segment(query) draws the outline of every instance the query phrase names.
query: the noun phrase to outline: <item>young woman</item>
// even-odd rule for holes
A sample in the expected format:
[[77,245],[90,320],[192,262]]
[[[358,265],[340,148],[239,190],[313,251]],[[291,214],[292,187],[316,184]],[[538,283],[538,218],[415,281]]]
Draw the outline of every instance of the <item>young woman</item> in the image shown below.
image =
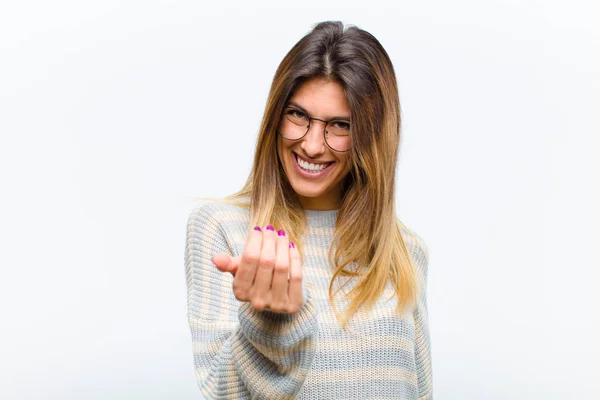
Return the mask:
[[320,22],[288,52],[276,71],[260,130],[252,170],[243,190],[223,200],[197,206],[188,217],[185,265],[188,293],[188,312],[197,378],[202,394],[209,399],[433,399],[426,291],[428,252],[423,239],[400,222],[395,213],[395,171],[400,140],[400,109],[395,72],[386,51],[371,34],[354,26],[346,27],[340,22]]

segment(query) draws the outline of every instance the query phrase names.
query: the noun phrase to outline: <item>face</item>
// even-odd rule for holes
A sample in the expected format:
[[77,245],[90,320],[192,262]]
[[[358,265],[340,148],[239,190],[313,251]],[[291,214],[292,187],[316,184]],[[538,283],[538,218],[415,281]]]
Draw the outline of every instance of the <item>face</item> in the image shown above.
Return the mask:
[[[340,152],[332,150],[325,141],[324,134],[325,123],[318,120],[312,120],[308,131],[305,136],[298,140],[287,140],[278,135],[277,144],[278,155],[287,177],[298,197],[303,208],[321,210],[338,209],[341,197],[341,184],[349,171],[348,152]],[[344,93],[344,89],[339,83],[319,78],[315,78],[300,85],[285,106],[296,107],[301,110],[299,115],[305,114],[311,117],[327,121],[333,118],[344,117],[350,119],[350,108]],[[279,126],[280,132],[285,132],[287,122],[283,116]]]

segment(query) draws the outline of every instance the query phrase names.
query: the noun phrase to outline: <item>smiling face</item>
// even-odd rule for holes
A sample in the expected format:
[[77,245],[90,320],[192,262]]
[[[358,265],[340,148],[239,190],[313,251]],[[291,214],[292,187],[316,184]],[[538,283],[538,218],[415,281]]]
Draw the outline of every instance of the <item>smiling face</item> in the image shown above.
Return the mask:
[[[290,184],[296,193],[303,208],[319,210],[337,209],[340,203],[342,182],[349,172],[348,152],[340,152],[332,150],[325,141],[323,133],[325,123],[318,120],[311,120],[309,131],[300,140],[287,140],[278,135],[277,142],[278,155]],[[294,116],[308,116],[326,121],[331,119],[350,118],[351,113],[343,88],[339,83],[321,78],[314,78],[299,86],[285,106],[294,106]],[[283,117],[278,130],[284,134],[290,130],[290,121]],[[335,126],[344,127],[343,123]],[[289,114],[290,109],[286,109]]]

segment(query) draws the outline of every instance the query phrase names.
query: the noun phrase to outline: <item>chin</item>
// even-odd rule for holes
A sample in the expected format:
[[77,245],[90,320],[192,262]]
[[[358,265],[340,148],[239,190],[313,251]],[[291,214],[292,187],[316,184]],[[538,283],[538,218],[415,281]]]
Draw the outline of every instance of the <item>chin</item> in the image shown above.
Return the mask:
[[317,208],[322,205],[330,207],[332,203],[337,203],[337,199],[339,196],[333,186],[337,186],[334,180],[325,182],[320,182],[319,184],[303,181],[303,179],[295,177],[290,182],[292,188],[299,198],[302,204],[310,208]]
[[314,188],[306,187],[303,185],[296,185],[292,182],[292,187],[297,195],[300,196],[308,198],[316,198],[322,196],[326,194],[325,190],[324,190],[320,188]]
[[[340,158],[329,154],[320,158],[324,161],[327,160],[329,165],[323,169],[321,173],[317,175],[312,175],[307,173],[306,168],[301,167],[296,154],[291,148],[279,148],[279,153],[284,155],[282,162],[283,162],[285,173],[292,188],[304,205],[310,204],[310,207],[332,207],[339,202],[342,176],[345,165],[345,158]],[[304,166],[306,161],[301,161]]]

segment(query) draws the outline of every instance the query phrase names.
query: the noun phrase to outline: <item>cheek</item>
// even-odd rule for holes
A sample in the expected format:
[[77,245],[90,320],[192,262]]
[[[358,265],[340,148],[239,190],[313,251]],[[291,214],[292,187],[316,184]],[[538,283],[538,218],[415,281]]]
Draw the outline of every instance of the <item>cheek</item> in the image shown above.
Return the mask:
[[347,156],[341,156],[343,157],[338,157],[338,161],[339,163],[343,168],[344,169],[348,169],[349,164]]
[[277,148],[281,158],[290,158],[291,154],[291,149],[293,145],[292,143],[289,143],[280,138],[278,138]]
[[340,166],[342,167],[342,171],[341,176],[343,177],[347,176],[350,171],[350,163],[348,157],[343,157],[345,158],[339,159]]
[[277,152],[279,160],[283,163],[283,150],[281,140],[282,139],[278,138],[276,148],[277,146]]
[[277,152],[279,160],[283,167],[285,168],[290,161],[289,150],[289,149],[283,142],[281,138],[278,138],[277,143]]

